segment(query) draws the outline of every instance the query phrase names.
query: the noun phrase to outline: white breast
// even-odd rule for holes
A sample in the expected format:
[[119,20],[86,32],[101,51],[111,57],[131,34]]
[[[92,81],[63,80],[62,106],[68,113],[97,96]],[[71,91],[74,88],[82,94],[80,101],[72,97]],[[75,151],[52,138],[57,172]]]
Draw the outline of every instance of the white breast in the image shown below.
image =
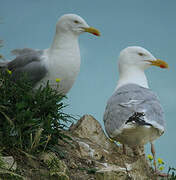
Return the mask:
[[[43,62],[48,71],[47,75],[45,77],[37,86],[44,83],[46,84],[49,79],[49,83],[53,88],[57,88],[58,91],[65,94],[70,90],[74,83],[79,72],[80,68],[80,53],[78,48],[76,49],[72,49],[65,51],[63,51],[63,49],[58,50],[53,50],[51,54],[47,49],[43,57]],[[61,81],[58,87],[58,83],[56,81],[57,78],[61,79]]]

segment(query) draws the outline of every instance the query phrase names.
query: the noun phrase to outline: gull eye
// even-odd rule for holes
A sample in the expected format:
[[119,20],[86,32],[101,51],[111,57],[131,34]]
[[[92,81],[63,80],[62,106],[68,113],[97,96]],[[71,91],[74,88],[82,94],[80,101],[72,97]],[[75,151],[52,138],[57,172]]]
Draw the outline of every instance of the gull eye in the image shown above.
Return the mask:
[[79,21],[78,20],[74,20],[75,25],[76,24],[79,24]]
[[145,54],[140,52],[137,54],[140,56],[145,56]]

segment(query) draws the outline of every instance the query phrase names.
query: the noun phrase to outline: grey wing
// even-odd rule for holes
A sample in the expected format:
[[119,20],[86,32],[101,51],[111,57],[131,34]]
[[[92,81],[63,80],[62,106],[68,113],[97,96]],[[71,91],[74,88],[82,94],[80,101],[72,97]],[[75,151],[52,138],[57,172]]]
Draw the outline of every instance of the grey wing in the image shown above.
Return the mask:
[[42,64],[42,51],[36,51],[34,50],[26,51],[26,49],[24,49],[19,52],[20,55],[15,58],[15,59],[11,61],[6,64],[6,68],[8,68],[11,72],[12,70],[12,77],[15,81],[19,79],[23,73],[26,73],[28,78],[32,83],[34,85],[39,81],[46,75],[47,71],[46,67]]
[[12,73],[12,77],[15,82],[16,80],[20,79],[21,75],[22,75],[26,74],[28,79],[32,84],[34,86],[36,86],[34,85],[40,81],[40,80],[44,78],[47,72],[46,68],[44,67],[46,66],[41,65],[41,63],[39,62],[34,62],[36,61],[32,62],[14,70]]
[[105,111],[104,116],[105,129],[109,135],[113,133],[115,129],[120,129],[129,119],[135,112],[143,112],[144,114],[144,118],[146,122],[151,124],[155,127],[157,128],[161,128],[165,126],[164,122],[163,111],[159,101],[157,97],[151,90],[135,85],[129,85],[124,88],[121,88],[114,93],[108,101]]
[[12,54],[16,56],[21,56],[27,54],[31,54],[42,53],[42,50],[37,50],[30,48],[25,48],[21,49],[15,49],[11,51]]
[[40,50],[36,50],[29,48],[26,48],[22,49],[16,49],[11,52],[16,55],[16,58],[8,63],[8,66],[9,70],[13,71],[14,70],[18,68],[19,68],[23,67],[32,62],[39,62],[41,61],[41,57],[43,53],[44,52]]

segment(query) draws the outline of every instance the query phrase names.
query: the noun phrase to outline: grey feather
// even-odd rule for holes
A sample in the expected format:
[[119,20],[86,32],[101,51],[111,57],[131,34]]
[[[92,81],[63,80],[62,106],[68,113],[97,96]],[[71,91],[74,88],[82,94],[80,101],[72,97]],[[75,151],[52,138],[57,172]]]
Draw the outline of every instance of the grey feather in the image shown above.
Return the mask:
[[108,101],[107,104],[104,115],[104,118],[105,128],[109,136],[117,129],[120,129],[122,126],[129,118],[131,116],[136,112],[144,112],[145,114],[146,119],[147,119],[151,122],[153,121],[163,127],[165,126],[164,117],[163,111],[157,96],[149,89],[140,86],[135,84],[128,84],[121,87],[115,91]]
[[42,53],[42,50],[35,50],[31,48],[25,48],[21,49],[15,49],[11,51],[12,54],[16,56],[19,56],[27,54],[31,54]]
[[24,48],[26,49],[17,49],[12,52],[16,55],[18,56],[13,60],[9,62],[1,64],[0,63],[0,67],[8,68],[11,72],[12,70],[12,79],[16,81],[17,80],[21,77],[22,73],[26,73],[29,80],[34,85],[39,81],[46,75],[47,71],[46,67],[41,63],[42,59],[41,56],[42,58],[43,51],[39,50],[35,50],[28,48]]
[[25,53],[21,50],[22,51],[18,53],[20,54],[13,60],[8,63],[8,69],[12,71],[13,71],[19,68],[24,67],[29,64],[33,62],[40,62],[41,60],[42,52],[40,51],[35,51],[35,49],[32,53],[30,50],[27,54],[27,52]]

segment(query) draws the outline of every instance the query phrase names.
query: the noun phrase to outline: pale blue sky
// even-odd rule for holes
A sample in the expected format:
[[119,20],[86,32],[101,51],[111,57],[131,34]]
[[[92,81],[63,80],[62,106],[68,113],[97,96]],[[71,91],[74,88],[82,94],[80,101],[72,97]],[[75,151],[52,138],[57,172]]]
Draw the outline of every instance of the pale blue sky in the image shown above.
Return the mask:
[[92,114],[103,126],[103,114],[107,100],[111,95],[115,87],[118,78],[117,65],[117,58],[121,50],[128,46],[135,45],[142,46],[150,51],[155,56],[168,62],[170,66],[170,70],[165,70],[154,67],[146,71],[150,86],[158,95],[164,108],[166,119],[167,129],[164,135],[156,141],[156,149],[157,157],[163,158],[167,165],[176,166],[176,140],[176,123],[175,119],[176,107],[176,62],[175,58],[176,46],[176,1],[172,0],[169,1],[157,0],[91,0],[87,1],[79,0],[0,0],[0,16],[4,23],[0,25],[0,39],[5,39],[4,48],[0,50],[6,58],[12,58],[10,54],[10,49],[28,47],[42,49],[50,46],[55,30],[55,25],[58,17],[66,13],[74,13],[80,15],[86,20],[88,24],[97,28],[101,31],[102,35],[100,38],[89,34],[84,34],[79,37],[82,61],[80,73],[74,86],[68,95],[69,98],[67,102],[70,104],[66,111],[75,115]]

